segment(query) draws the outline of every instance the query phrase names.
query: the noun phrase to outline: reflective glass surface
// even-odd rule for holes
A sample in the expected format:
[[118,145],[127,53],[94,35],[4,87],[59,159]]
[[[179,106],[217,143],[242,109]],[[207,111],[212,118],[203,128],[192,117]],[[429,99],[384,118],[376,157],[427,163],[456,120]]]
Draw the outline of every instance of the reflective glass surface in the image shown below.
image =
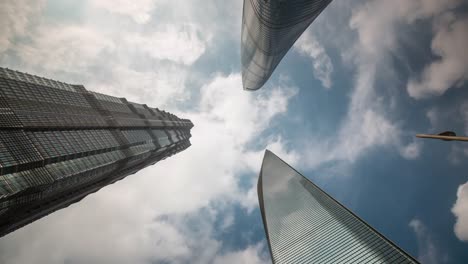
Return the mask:
[[255,90],[260,88],[268,79],[276,67],[284,56],[304,31],[315,19],[332,0],[291,0],[287,1],[281,0],[244,0],[242,26],[241,47],[242,76],[244,89],[249,90]]
[[416,261],[339,203],[279,158],[269,151],[266,151],[259,179],[258,188],[260,206],[269,245],[274,263],[417,263]]

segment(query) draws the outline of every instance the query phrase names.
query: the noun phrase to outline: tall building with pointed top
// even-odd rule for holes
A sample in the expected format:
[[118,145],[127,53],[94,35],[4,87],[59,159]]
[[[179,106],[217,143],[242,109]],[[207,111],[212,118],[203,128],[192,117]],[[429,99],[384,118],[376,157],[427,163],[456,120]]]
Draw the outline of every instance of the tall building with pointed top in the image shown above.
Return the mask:
[[161,110],[144,105],[130,102],[124,99],[89,91],[80,85],[72,85],[0,67],[0,237],[55,211],[65,207],[106,186],[189,147],[191,134],[192,122]]
[[244,0],[242,24],[241,45],[241,53],[242,75],[243,86],[245,90],[256,90],[262,87],[269,78],[281,60],[299,37],[306,29],[326,7],[332,0]]
[[273,263],[392,263],[418,263],[417,261],[370,226],[334,199],[271,152],[267,150],[264,157],[258,182],[258,195],[261,213],[268,243]]

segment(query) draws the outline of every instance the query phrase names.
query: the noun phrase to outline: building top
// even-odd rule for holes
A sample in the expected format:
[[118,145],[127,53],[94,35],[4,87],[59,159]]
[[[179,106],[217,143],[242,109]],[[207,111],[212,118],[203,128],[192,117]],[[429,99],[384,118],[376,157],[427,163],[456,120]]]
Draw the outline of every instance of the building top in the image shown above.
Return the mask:
[[262,87],[269,78],[281,60],[299,37],[332,0],[291,0],[287,1],[281,0],[244,0],[242,24],[241,45],[241,53],[242,75],[243,86],[245,90],[256,90]]

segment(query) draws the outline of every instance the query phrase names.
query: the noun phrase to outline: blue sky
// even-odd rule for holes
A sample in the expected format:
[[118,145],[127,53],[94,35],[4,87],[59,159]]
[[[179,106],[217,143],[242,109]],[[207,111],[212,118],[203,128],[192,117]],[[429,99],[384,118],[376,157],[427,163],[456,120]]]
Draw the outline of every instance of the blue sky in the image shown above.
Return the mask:
[[463,0],[408,0],[333,1],[290,50],[264,88],[254,93],[242,91],[240,74],[240,33],[242,1],[123,0],[47,1],[8,0],[0,2],[0,65],[70,83],[84,84],[89,89],[161,108],[193,121],[192,145],[189,149],[95,193],[80,202],[46,217],[0,239],[0,263],[270,263],[257,203],[256,182],[264,149],[268,148],[295,167],[393,241],[424,263],[466,263],[468,259],[468,145],[458,142],[444,142],[414,139],[415,133],[453,130],[460,134],[468,134],[468,52],[468,6]]

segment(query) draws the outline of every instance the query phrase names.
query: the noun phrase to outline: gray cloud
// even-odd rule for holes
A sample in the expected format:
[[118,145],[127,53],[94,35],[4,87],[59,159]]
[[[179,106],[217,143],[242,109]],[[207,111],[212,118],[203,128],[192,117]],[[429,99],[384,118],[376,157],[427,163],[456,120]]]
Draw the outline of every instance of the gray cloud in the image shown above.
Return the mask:
[[12,47],[14,38],[20,36],[24,36],[27,32],[28,27],[37,19],[36,15],[42,10],[45,4],[44,0],[31,2],[26,0],[20,0],[14,1],[8,0],[10,1],[2,1],[0,4],[0,27],[2,31],[0,35],[0,55],[7,50]]
[[456,20],[454,16],[449,13],[435,21],[434,30],[434,36],[431,47],[434,54],[440,58],[425,67],[420,77],[416,79],[411,79],[408,84],[407,88],[409,95],[417,99],[425,98],[444,94],[449,88],[462,86],[468,78],[468,55],[465,51],[468,41],[468,18],[460,19]]
[[409,225],[413,230],[416,236],[418,244],[418,259],[421,263],[430,264],[446,263],[448,259],[447,255],[442,254],[436,245],[434,240],[431,234],[424,223],[420,220],[415,218],[410,221]]
[[312,61],[313,69],[313,73],[316,78],[321,81],[322,85],[326,88],[331,88],[332,84],[331,76],[333,72],[333,65],[331,61],[324,48],[309,31],[306,31],[299,39],[294,45],[295,49],[299,51],[302,54],[310,57]]

